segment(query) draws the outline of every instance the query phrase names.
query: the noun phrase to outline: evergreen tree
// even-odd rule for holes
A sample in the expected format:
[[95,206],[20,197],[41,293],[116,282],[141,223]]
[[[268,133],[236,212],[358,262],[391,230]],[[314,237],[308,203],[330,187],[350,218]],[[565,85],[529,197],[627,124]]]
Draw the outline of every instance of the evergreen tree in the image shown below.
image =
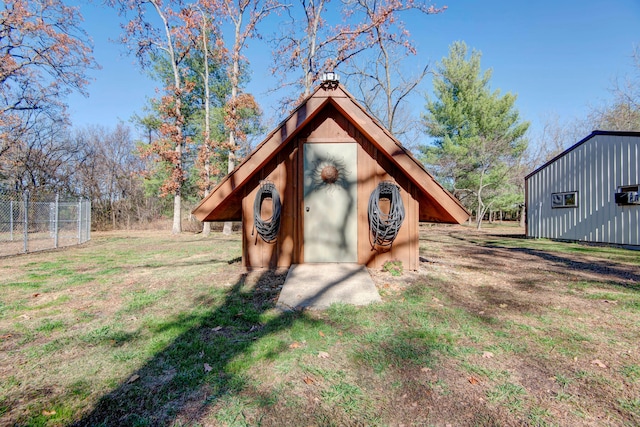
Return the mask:
[[474,50],[469,56],[465,42],[455,42],[450,48],[449,55],[437,65],[437,73],[433,80],[435,100],[427,99],[426,112],[422,117],[427,134],[434,138],[432,145],[421,147],[424,161],[432,167],[437,177],[471,210],[476,212],[477,228],[481,227],[483,215],[495,204],[505,199],[506,193],[512,192],[514,187],[509,185],[510,175],[516,168],[527,145],[524,136],[529,126],[528,122],[522,122],[515,106],[516,96],[509,93],[501,95],[499,90],[491,91],[489,85],[491,70],[482,72],[480,66],[481,53]]

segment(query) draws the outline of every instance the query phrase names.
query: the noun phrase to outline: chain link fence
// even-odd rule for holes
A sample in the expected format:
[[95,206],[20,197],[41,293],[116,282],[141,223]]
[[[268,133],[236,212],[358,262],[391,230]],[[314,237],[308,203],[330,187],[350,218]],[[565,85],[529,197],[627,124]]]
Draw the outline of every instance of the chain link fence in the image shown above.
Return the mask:
[[91,225],[91,201],[81,199],[77,200],[62,199],[59,195],[37,195],[26,192],[22,194],[0,191],[0,256],[4,256],[56,248],[84,243],[90,239]]

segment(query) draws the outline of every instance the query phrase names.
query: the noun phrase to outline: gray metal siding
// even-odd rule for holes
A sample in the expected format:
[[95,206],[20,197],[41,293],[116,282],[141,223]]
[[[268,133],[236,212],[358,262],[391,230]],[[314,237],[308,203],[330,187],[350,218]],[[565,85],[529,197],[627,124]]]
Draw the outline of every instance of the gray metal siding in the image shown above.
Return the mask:
[[[527,231],[529,237],[536,237],[632,245],[640,245],[640,205],[620,206],[615,203],[614,195],[619,186],[640,184],[640,169],[638,163],[640,151],[640,136],[603,135],[594,136],[541,169],[527,178]],[[577,191],[577,207],[551,208],[551,194]]]

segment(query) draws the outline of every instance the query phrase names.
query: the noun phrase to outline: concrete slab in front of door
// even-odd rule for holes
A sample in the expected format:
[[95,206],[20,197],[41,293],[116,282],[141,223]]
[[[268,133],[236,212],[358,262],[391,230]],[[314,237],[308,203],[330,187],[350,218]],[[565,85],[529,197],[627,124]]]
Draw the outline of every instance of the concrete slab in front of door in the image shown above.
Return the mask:
[[366,305],[381,301],[380,296],[367,269],[361,265],[349,263],[315,263],[313,264],[300,264],[292,265],[288,273],[277,303],[278,308],[286,310],[303,308],[324,309],[337,302],[355,305]]

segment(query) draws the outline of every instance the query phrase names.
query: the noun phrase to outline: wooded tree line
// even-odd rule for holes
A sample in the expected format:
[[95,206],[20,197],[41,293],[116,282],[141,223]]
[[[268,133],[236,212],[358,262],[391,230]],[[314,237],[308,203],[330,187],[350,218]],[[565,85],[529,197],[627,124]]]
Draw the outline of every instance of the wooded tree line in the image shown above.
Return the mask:
[[[0,12],[0,185],[4,190],[63,193],[92,199],[94,216],[99,227],[125,227],[173,215],[173,233],[181,232],[183,203],[193,204],[207,193],[250,150],[250,136],[263,133],[260,107],[245,87],[251,76],[247,48],[250,38],[266,36],[261,27],[268,17],[277,14],[280,32],[269,37],[274,56],[274,73],[280,77],[279,87],[287,93],[280,103],[284,115],[311,91],[324,70],[338,70],[345,78],[346,84],[367,110],[402,141],[418,128],[432,139],[417,153],[442,182],[478,217],[478,227],[488,211],[517,210],[522,201],[522,178],[533,163],[554,153],[552,149],[534,154],[527,147],[527,122],[520,119],[515,105],[516,95],[490,90],[490,72],[480,68],[480,52],[469,52],[464,42],[453,43],[449,56],[433,68],[426,63],[416,75],[407,75],[402,66],[403,60],[418,53],[401,17],[408,12],[434,16],[446,10],[421,0],[347,0],[329,4],[327,0],[300,0],[288,4],[279,0],[106,0],[105,7],[115,8],[123,19],[121,42],[135,54],[141,67],[158,82],[159,98],[150,100],[146,110],[133,118],[131,127],[121,122],[114,130],[92,125],[84,129],[71,128],[64,99],[71,91],[86,91],[88,70],[96,68],[89,37],[82,28],[80,12],[58,0],[6,0]],[[619,83],[613,102],[586,120],[606,129],[640,129],[638,76]],[[433,98],[428,98],[421,118],[407,112],[406,99],[430,71],[434,74]],[[571,135],[565,126],[549,123],[549,132],[557,135]],[[132,125],[144,137],[134,139]]]

